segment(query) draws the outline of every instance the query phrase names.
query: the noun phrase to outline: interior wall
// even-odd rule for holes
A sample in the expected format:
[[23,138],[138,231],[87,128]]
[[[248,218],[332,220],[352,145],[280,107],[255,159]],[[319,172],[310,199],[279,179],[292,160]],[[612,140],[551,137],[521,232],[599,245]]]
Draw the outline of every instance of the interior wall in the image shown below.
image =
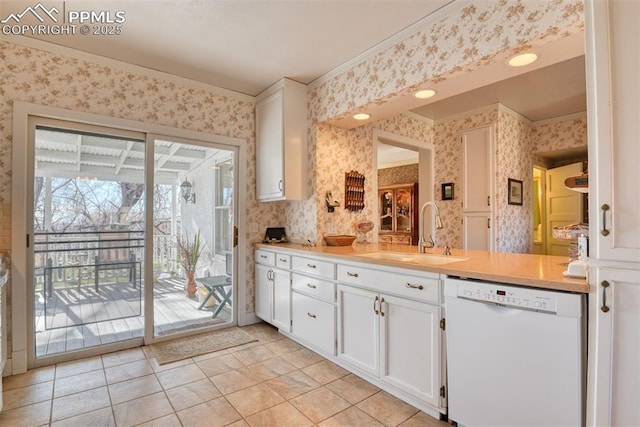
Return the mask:
[[[26,141],[13,141],[12,121],[14,100],[132,120],[244,139],[247,143],[248,160],[246,188],[243,189],[247,209],[246,216],[258,225],[258,233],[245,232],[247,259],[238,265],[244,266],[247,280],[239,288],[245,288],[247,305],[243,308],[251,314],[254,303],[253,241],[260,240],[265,227],[281,223],[285,207],[280,203],[256,203],[255,198],[255,164],[254,103],[245,96],[235,97],[214,88],[179,80],[169,76],[165,79],[147,74],[146,70],[113,61],[113,65],[106,65],[3,41],[0,45],[0,91],[3,101],[0,105],[0,202],[1,222],[6,225],[0,229],[0,250],[11,250],[11,156],[13,144],[24,144]],[[5,297],[9,304],[7,315],[10,352],[11,327],[10,320],[11,282],[5,287]]]
[[[325,232],[324,184],[331,181],[319,166],[324,161],[315,157],[316,148],[327,140],[323,134],[328,131],[320,124],[331,119],[341,119],[368,108],[413,93],[417,88],[430,86],[484,66],[521,50],[523,46],[533,48],[582,32],[584,24],[583,3],[579,0],[568,0],[559,2],[521,2],[516,13],[510,3],[483,2],[459,6],[455,4],[445,9],[448,13],[436,15],[431,23],[421,30],[382,52],[357,64],[314,88],[309,92],[308,113],[310,125],[309,142],[309,155],[313,194],[307,201],[291,203],[286,211],[287,225],[296,239],[318,241]],[[448,245],[460,247],[459,220],[454,217],[443,230],[438,230],[439,238],[446,237]],[[351,231],[351,221],[339,218],[333,231],[345,234]],[[452,181],[443,178],[443,171],[435,180],[436,201],[439,199],[439,183]],[[330,155],[340,160],[351,151],[337,146],[337,152]],[[454,201],[442,201],[443,209],[454,214]],[[394,133],[404,132],[403,126],[387,130]],[[449,159],[436,155],[436,165]],[[369,150],[367,139],[360,150]]]
[[[533,217],[532,189],[533,183],[532,169],[533,165],[533,152],[530,122],[510,112],[498,110],[498,124],[496,132],[496,200],[494,206],[496,228],[495,232],[496,246],[496,252],[531,253],[533,249],[533,233],[532,229]],[[508,182],[509,178],[523,181],[523,205],[508,205]]]
[[411,183],[415,183],[419,182],[419,164],[416,164],[378,169],[378,187]]

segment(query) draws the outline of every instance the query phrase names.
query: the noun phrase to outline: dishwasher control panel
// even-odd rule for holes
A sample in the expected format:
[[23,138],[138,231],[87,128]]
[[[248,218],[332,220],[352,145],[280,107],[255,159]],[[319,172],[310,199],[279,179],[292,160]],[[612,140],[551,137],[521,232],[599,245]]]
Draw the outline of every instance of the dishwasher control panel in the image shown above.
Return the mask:
[[468,281],[457,280],[457,297],[496,304],[508,307],[519,308],[552,313],[557,313],[557,296],[552,292],[502,285],[498,283],[492,283]]

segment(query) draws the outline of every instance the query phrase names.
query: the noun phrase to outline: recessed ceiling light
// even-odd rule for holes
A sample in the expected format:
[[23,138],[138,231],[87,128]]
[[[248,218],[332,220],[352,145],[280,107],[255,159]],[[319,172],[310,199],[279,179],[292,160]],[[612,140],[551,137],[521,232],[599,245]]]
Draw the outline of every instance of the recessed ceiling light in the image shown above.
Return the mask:
[[354,114],[353,117],[356,120],[367,120],[371,117],[369,114],[365,113],[356,113],[358,114]]
[[518,67],[528,65],[536,61],[538,58],[537,54],[529,52],[531,53],[526,53],[517,55],[512,57],[508,60],[508,64],[513,67]]
[[436,95],[436,91],[431,89],[427,89],[425,90],[421,90],[415,93],[414,92],[414,97],[421,99],[426,99],[432,97]]

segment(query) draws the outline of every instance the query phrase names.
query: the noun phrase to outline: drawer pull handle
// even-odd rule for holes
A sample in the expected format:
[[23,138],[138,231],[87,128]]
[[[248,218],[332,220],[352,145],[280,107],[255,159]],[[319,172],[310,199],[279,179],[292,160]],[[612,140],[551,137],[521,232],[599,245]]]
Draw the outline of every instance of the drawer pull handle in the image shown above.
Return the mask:
[[279,259],[279,261],[284,263],[288,262],[287,259],[281,259],[283,258]]
[[358,274],[356,273],[346,272],[347,276],[353,277],[357,278],[358,276]]
[[422,285],[414,285],[410,283],[406,283],[406,285],[404,285],[408,288],[413,289],[423,290],[424,288],[424,286]]
[[609,312],[609,308],[606,304],[606,289],[610,286],[609,282],[605,280],[601,282],[602,288],[603,286],[602,299],[602,304],[601,311],[605,313]]
[[377,295],[374,300],[373,309],[374,307],[374,312],[377,316],[379,313],[379,311],[378,311],[376,306],[379,299],[379,298]]
[[380,300],[380,315],[384,317],[385,315],[385,314],[382,309],[383,307],[382,305],[384,302],[385,301],[383,297]]
[[307,287],[312,288],[310,289],[315,289],[318,287],[315,285],[313,285],[309,283],[307,283]]
[[603,212],[602,221],[603,223],[601,232],[602,236],[608,236],[610,232],[607,228],[606,223],[606,213],[610,208],[608,204],[602,204],[601,208]]
[[307,316],[311,318],[315,318],[314,319],[317,317],[316,314],[314,314],[307,312]]
[[262,255],[259,256],[263,259],[267,259],[267,256],[262,254]]
[[314,264],[307,264],[307,267],[315,269],[316,267],[316,265]]

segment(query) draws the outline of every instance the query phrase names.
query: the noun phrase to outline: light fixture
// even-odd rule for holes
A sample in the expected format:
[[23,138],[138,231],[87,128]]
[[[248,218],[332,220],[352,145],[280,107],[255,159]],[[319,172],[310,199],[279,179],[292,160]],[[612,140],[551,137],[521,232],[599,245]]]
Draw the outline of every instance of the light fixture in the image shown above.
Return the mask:
[[425,99],[430,98],[436,95],[436,91],[431,89],[424,89],[426,90],[421,90],[414,93],[414,97],[421,99]]
[[191,203],[195,204],[196,200],[196,195],[192,191],[192,185],[185,177],[185,179],[180,186],[181,195],[185,201],[187,203],[191,202]]
[[358,114],[354,114],[353,117],[356,120],[367,120],[371,117],[369,114],[365,113],[356,113]]
[[515,67],[519,67],[523,66],[528,65],[536,61],[538,58],[537,54],[532,52],[528,52],[530,53],[525,53],[516,55],[512,57],[508,60],[508,65]]

